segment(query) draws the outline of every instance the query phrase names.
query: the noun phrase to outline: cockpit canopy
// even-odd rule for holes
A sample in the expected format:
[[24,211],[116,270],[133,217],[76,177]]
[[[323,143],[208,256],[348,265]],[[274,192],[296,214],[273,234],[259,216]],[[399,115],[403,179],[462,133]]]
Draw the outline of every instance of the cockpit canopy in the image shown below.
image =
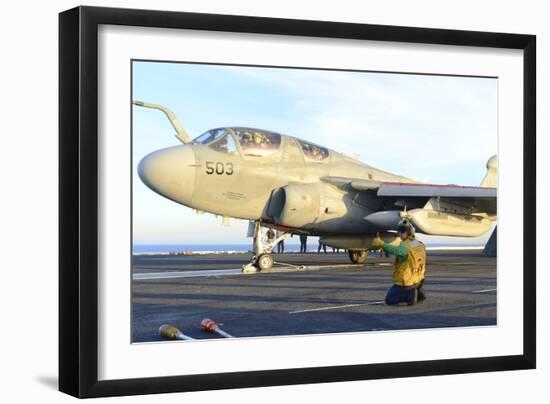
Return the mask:
[[[240,146],[240,150],[244,156],[264,157],[272,154],[279,150],[281,143],[281,135],[277,133],[269,131],[250,128],[234,127],[232,128],[219,128],[210,130],[204,133],[193,140],[194,143],[203,144],[216,151],[228,154],[238,154],[239,150],[236,143]],[[326,160],[329,156],[329,151],[326,147],[321,146],[295,138],[302,150],[305,159],[314,162],[320,162]]]
[[329,151],[327,148],[311,143],[298,139],[296,139],[300,145],[301,148],[306,159],[307,160],[316,162],[325,160],[329,155]]
[[204,144],[213,149],[220,152],[232,154],[237,154],[238,152],[235,142],[235,139],[239,144],[243,154],[247,156],[265,157],[275,152],[279,149],[281,142],[281,135],[273,132],[249,128],[220,128],[210,130],[201,135],[193,140],[194,143]]
[[261,157],[267,156],[275,152],[279,149],[281,142],[281,135],[277,133],[261,130],[245,128],[234,128],[233,130],[237,138],[243,153],[245,155]]

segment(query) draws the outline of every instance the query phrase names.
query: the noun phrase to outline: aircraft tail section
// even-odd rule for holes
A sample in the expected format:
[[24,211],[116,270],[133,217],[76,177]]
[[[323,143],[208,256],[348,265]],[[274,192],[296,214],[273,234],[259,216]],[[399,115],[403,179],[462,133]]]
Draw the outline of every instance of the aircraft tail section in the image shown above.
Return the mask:
[[482,253],[483,255],[487,256],[496,257],[497,255],[497,228],[496,225],[489,239],[486,244]]
[[497,180],[498,164],[497,155],[493,155],[487,162],[487,172],[480,185],[481,187],[485,187],[496,188],[497,186]]

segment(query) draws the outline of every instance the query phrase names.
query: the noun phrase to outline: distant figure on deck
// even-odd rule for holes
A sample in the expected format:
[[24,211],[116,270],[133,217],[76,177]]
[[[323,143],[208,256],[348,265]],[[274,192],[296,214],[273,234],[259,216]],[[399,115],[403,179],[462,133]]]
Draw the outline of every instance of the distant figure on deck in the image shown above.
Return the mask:
[[307,235],[300,234],[300,253],[306,253],[307,251]]
[[[277,251],[279,254],[283,254],[284,252],[284,238],[280,240],[277,245]],[[279,231],[276,232],[276,237],[279,238],[283,234]]]
[[327,253],[327,249],[325,244],[322,244],[319,240],[318,248],[317,252],[320,253],[321,249],[323,249],[325,254]]
[[415,231],[412,225],[408,220],[404,219],[398,224],[398,231],[401,243],[397,246],[385,242],[378,236],[372,241],[372,249],[382,249],[386,254],[395,255],[393,278],[394,285],[389,290],[385,298],[386,305],[395,305],[401,303],[406,303],[411,306],[426,299],[423,288],[426,264],[426,250],[424,244],[415,238]]

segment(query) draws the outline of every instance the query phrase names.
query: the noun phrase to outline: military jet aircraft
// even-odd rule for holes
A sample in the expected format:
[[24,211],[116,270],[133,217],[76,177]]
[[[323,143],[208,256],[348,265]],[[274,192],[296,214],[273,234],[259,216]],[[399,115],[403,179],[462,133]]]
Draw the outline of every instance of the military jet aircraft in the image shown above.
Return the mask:
[[[469,186],[424,184],[405,177],[380,170],[348,156],[305,140],[271,131],[245,127],[225,127],[209,130],[192,140],[171,110],[161,105],[135,101],[133,105],[160,110],[166,114],[183,145],[165,148],[148,154],[138,164],[138,174],[145,185],[162,196],[190,208],[228,218],[246,219],[255,224],[253,231],[255,256],[252,263],[261,270],[273,266],[272,247],[288,234],[306,234],[320,237],[320,242],[326,245],[347,250],[352,263],[365,263],[373,237],[378,233],[387,241],[394,240],[397,223],[405,217],[411,220],[418,232],[431,235],[471,237],[479,236],[489,231],[496,220],[496,202],[497,156],[491,157],[487,163],[487,172],[479,187]],[[279,230],[284,234],[272,244],[265,245],[261,239],[260,225]]]

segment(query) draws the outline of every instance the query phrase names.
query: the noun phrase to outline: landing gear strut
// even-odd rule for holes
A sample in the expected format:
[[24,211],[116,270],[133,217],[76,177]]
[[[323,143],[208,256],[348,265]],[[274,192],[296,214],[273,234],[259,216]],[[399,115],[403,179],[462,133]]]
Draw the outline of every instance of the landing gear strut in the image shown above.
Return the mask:
[[280,241],[284,239],[289,233],[285,233],[276,239],[271,243],[263,237],[262,238],[260,223],[259,221],[255,222],[253,238],[254,238],[253,247],[254,255],[252,259],[251,265],[261,270],[267,270],[273,267],[274,261],[272,255],[271,255],[273,247]]
[[347,252],[352,263],[357,264],[362,264],[366,262],[368,254],[368,251],[364,250],[356,251],[351,251],[351,250]]

